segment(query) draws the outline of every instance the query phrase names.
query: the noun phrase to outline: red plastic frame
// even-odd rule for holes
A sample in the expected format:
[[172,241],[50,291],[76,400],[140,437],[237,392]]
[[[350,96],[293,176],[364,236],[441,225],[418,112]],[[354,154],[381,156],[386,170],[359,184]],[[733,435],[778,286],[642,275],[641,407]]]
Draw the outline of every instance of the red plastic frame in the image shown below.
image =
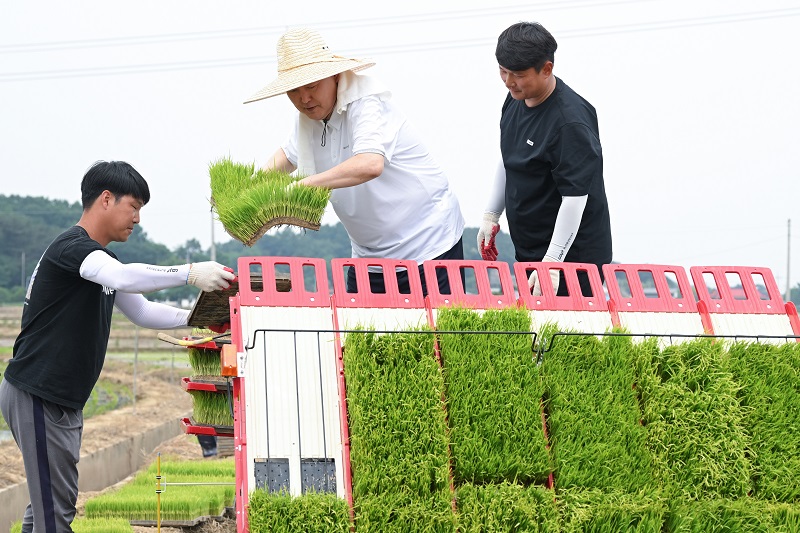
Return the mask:
[[[434,260],[424,262],[423,266],[427,282],[429,305],[434,308],[449,305],[460,305],[467,307],[482,309],[510,307],[515,305],[516,299],[511,272],[507,263],[495,261],[469,260]],[[461,282],[460,272],[461,268],[469,268],[474,271],[478,294],[467,294]],[[437,277],[437,272],[441,269],[445,269],[450,283],[451,294],[441,294],[437,283],[433,282]],[[489,277],[489,270],[497,272],[500,282],[501,294],[494,294]]]
[[[610,300],[616,305],[617,311],[626,312],[663,312],[696,313],[697,307],[688,276],[682,266],[641,264],[637,265],[607,264],[602,266]],[[645,295],[640,276],[640,272],[648,272],[652,275],[657,293],[656,297],[649,297]],[[623,297],[616,275],[619,272],[625,273],[631,293],[631,297]],[[667,280],[668,273],[674,274],[681,294],[678,298],[672,296]]]
[[[423,308],[424,303],[421,280],[417,263],[409,260],[368,258],[336,258],[331,260],[334,292],[334,306],[342,308]],[[382,268],[386,293],[373,293],[369,288],[369,270],[372,266]],[[408,270],[410,294],[400,293],[397,278],[397,268]],[[346,268],[353,266],[355,271],[358,292],[348,293],[345,280]]]
[[[771,270],[765,267],[707,266],[693,266],[690,270],[698,300],[705,302],[708,313],[773,314],[787,314],[787,309],[783,301]],[[743,300],[735,298],[727,278],[727,274],[733,274],[739,277],[745,297]],[[705,281],[704,274],[710,274],[713,278],[720,298],[712,298]],[[767,298],[763,300],[753,280],[754,275],[760,276],[764,281],[767,292]]]
[[[600,311],[607,312],[608,308],[602,283],[596,265],[583,263],[533,262],[514,263],[514,271],[521,301],[528,310],[590,311]],[[549,272],[551,268],[562,269],[564,274],[569,296],[556,296]],[[528,290],[528,270],[537,270],[543,295],[534,297]],[[583,296],[577,275],[578,271],[585,271],[588,276],[593,295],[588,297]]]
[[[316,258],[284,257],[240,257],[238,263],[240,306],[298,307],[327,307],[331,304],[329,298],[330,294],[327,275],[327,268],[324,259]],[[277,291],[276,270],[277,265],[283,265],[288,267],[291,281],[291,290],[287,292],[281,292]],[[254,291],[251,282],[251,270],[252,266],[261,266],[263,285],[263,291]],[[305,266],[313,266],[316,285],[316,290],[307,290],[305,284]]]

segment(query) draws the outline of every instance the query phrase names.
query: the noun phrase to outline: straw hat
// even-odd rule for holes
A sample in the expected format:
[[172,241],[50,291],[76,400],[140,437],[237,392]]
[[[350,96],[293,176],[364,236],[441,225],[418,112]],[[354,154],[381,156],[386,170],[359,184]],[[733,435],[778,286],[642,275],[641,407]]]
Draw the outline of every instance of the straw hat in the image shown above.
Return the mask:
[[288,91],[326,78],[349,70],[356,71],[368,68],[376,64],[367,60],[347,58],[333,54],[323,39],[316,31],[305,28],[299,28],[288,31],[279,38],[277,45],[278,78],[262,89],[247,99],[244,103],[248,103],[282,94]]

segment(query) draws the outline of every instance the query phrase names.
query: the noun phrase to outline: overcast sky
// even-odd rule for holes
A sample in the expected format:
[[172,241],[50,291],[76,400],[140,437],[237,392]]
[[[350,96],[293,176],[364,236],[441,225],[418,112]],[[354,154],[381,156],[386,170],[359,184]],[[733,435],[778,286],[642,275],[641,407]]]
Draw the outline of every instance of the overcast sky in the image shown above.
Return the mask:
[[[787,283],[787,244],[793,249],[790,284],[800,283],[800,185],[798,163],[800,136],[800,67],[800,1],[666,0],[516,2],[460,0],[385,2],[207,2],[185,0],[121,2],[4,1],[0,15],[0,193],[79,201],[79,182],[87,168],[96,160],[127,160],[149,181],[153,199],[143,211],[141,226],[152,239],[173,248],[194,237],[206,247],[212,242],[207,165],[221,156],[261,164],[288,135],[293,108],[285,95],[245,105],[241,102],[276,76],[275,46],[278,36],[289,27],[310,26],[320,31],[336,54],[373,58],[379,64],[366,72],[384,80],[447,173],[469,226],[478,226],[499,153],[498,120],[505,93],[493,54],[498,33],[520,20],[541,22],[559,41],[554,72],[597,108],[605,162],[605,182],[611,210],[615,262],[683,265],[765,266],[771,268],[782,291]],[[218,243],[229,239],[218,222],[213,230]],[[787,220],[794,224],[791,241],[787,239]],[[331,211],[324,221],[337,221]]]

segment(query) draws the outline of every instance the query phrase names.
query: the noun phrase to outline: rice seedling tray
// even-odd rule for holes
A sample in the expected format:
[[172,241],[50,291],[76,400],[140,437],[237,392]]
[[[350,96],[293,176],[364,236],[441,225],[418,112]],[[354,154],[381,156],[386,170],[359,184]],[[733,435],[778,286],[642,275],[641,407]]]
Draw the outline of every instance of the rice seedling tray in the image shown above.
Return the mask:
[[181,423],[186,434],[234,437],[234,431],[233,426],[222,426],[199,424],[195,422],[191,417],[181,417]]
[[215,392],[226,393],[232,390],[227,380],[223,377],[211,376],[196,376],[191,378],[187,377],[183,377],[181,380],[181,387],[186,391],[196,391]]
[[[239,291],[239,282],[237,277],[227,289],[209,292],[200,292],[186,323],[190,326],[204,328],[208,326],[222,325],[230,322],[230,311],[229,298],[234,297]],[[275,276],[276,288],[277,292],[289,292],[291,288],[291,279],[287,276]],[[260,292],[264,291],[262,276],[251,274],[250,279],[251,291]],[[218,343],[211,342],[207,344],[216,346]]]
[[[221,522],[225,519],[225,515],[221,515],[219,516],[204,516],[189,520],[162,520],[160,523],[161,527],[183,528],[194,527],[204,523],[212,521]],[[132,526],[155,527],[158,525],[156,520],[131,520],[130,523]]]

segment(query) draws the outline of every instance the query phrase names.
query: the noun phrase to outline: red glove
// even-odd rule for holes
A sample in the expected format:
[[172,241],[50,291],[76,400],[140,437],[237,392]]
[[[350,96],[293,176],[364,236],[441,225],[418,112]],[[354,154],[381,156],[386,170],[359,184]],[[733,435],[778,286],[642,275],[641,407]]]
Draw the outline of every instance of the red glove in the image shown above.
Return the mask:
[[489,261],[495,261],[498,256],[498,251],[495,242],[495,238],[500,229],[499,222],[499,217],[496,213],[486,212],[483,216],[482,222],[477,235],[477,242],[479,251],[483,259]]
[[495,238],[498,233],[500,229],[500,225],[494,225],[492,228],[488,245],[481,244],[480,252],[483,259],[489,261],[495,261],[498,256],[498,251],[495,242]]

